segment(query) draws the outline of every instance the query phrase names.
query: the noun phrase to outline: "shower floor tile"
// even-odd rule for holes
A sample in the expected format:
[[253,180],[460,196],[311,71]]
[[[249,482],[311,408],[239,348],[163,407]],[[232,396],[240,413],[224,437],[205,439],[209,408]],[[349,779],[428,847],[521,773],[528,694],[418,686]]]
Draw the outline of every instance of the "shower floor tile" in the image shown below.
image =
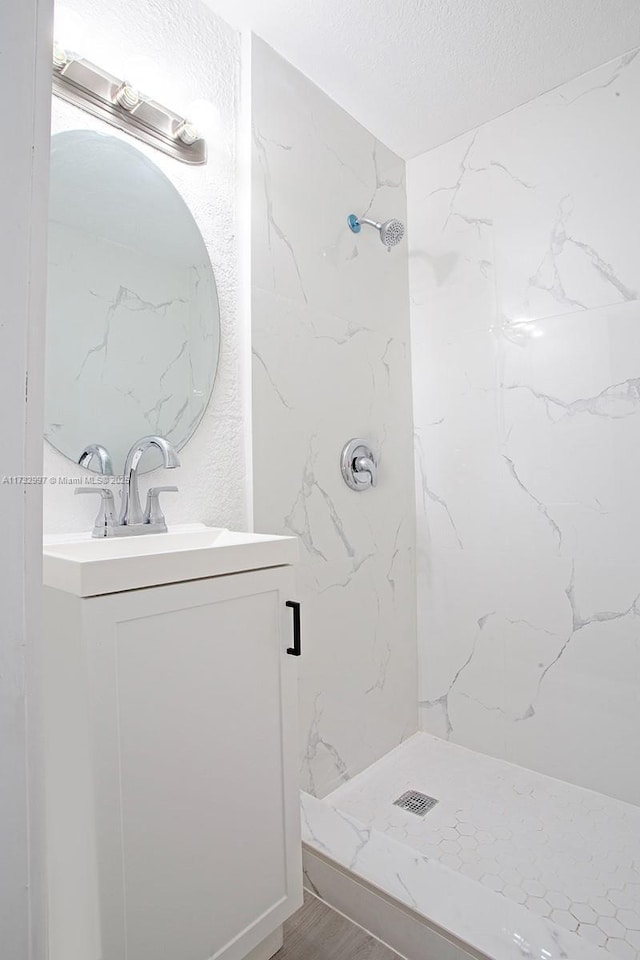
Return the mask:
[[[370,828],[455,871],[614,955],[619,960],[640,960],[640,808],[419,733],[327,797],[324,802]],[[407,790],[418,790],[440,801],[423,818],[393,805],[395,800]]]

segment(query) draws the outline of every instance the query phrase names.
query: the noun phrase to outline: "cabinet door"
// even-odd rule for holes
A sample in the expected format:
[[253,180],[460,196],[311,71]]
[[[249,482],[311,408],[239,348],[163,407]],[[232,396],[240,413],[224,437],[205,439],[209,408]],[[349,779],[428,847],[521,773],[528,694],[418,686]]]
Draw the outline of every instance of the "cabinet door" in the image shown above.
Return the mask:
[[285,605],[293,585],[290,567],[274,569],[88,599],[83,604],[91,705],[101,938],[104,960],[241,960],[302,904],[301,857],[296,759],[296,660],[286,652],[292,641],[291,611]]

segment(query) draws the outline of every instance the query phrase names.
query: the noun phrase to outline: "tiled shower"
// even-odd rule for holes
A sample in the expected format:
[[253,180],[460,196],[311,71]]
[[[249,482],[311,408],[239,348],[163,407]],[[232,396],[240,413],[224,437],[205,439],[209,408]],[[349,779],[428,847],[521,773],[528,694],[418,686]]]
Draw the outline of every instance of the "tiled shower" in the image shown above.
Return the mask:
[[636,160],[640,141],[635,118],[640,91],[640,58],[633,54],[612,62],[408,163],[414,417],[418,474],[418,619],[421,729],[469,747],[634,803],[640,803],[640,777],[634,761],[640,718],[640,654],[637,605],[640,588],[640,562],[635,535],[640,509],[636,481],[639,452],[640,274],[637,215],[640,205]]
[[[640,947],[640,779],[635,759],[640,721],[639,562],[634,534],[640,509],[636,488],[640,368],[637,157],[640,56],[627,55],[404,164],[263,43],[253,47],[253,212],[254,487],[256,528],[296,534],[303,543],[299,585],[306,620],[307,654],[301,666],[301,771],[308,885],[329,900],[347,875],[379,898],[359,919],[373,925],[395,904],[422,924],[415,949],[500,957],[637,958]],[[381,481],[377,489],[356,495],[343,484],[338,461],[343,442],[361,434],[378,450]],[[374,233],[353,237],[344,226],[353,211],[407,220],[409,243],[386,254]],[[439,801],[423,819],[392,804],[407,789],[422,790]]]

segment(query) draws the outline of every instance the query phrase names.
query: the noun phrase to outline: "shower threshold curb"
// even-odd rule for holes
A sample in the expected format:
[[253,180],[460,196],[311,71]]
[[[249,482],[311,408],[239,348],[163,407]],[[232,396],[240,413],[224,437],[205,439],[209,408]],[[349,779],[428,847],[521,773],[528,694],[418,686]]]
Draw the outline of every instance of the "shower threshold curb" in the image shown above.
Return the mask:
[[487,960],[486,955],[479,953],[429,922],[426,918],[372,884],[337,863],[305,843],[303,847],[303,876],[305,889],[375,937],[404,960]]

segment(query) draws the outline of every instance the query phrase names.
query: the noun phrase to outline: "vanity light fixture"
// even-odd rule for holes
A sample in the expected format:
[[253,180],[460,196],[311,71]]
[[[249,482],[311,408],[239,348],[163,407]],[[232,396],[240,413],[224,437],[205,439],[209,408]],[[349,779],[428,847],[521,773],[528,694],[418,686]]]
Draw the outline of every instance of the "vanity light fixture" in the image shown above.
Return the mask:
[[130,82],[115,77],[96,65],[67,50],[58,42],[53,43],[53,93],[65,100],[182,162],[195,165],[207,163],[206,143],[192,122],[142,94]]

